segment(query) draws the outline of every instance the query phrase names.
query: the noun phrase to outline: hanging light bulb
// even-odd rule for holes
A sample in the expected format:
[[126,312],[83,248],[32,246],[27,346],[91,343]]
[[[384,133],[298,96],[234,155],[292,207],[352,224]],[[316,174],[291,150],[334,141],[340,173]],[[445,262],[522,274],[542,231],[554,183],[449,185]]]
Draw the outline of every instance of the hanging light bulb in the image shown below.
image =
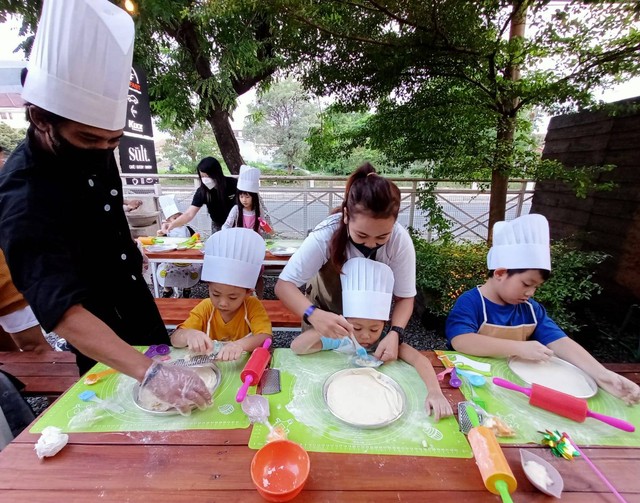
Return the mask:
[[136,12],[136,4],[131,0],[125,0],[124,3],[124,8],[128,13],[133,14]]

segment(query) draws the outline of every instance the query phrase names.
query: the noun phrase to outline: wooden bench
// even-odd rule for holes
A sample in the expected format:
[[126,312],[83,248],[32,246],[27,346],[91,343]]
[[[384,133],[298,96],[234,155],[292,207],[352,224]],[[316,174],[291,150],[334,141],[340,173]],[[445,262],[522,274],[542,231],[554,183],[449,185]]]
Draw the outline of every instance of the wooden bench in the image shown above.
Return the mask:
[[54,351],[38,354],[31,352],[9,351],[11,352],[0,352],[0,369],[13,375],[25,384],[25,388],[22,393],[29,396],[40,395],[55,397],[63,393],[79,380],[79,372],[74,354],[67,351],[60,352]]
[[[187,319],[191,310],[204,299],[162,298],[156,298],[155,301],[164,322],[167,327],[174,327],[181,323]],[[273,329],[299,329],[301,326],[301,318],[290,312],[283,304],[280,300],[263,300],[262,302],[272,323]]]

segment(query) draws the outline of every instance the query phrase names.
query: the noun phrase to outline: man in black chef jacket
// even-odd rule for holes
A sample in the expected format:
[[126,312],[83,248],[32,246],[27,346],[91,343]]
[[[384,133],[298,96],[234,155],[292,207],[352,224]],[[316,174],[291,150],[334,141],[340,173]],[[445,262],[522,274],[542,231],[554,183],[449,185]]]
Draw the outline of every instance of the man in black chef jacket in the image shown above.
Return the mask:
[[14,282],[27,300],[46,331],[55,331],[75,348],[80,369],[84,373],[96,359],[136,379],[160,398],[188,414],[193,404],[205,408],[211,397],[202,380],[192,371],[154,362],[130,346],[169,343],[168,335],[142,274],[142,257],[131,237],[123,208],[122,186],[113,151],[118,145],[125,124],[128,87],[133,52],[134,24],[125,11],[105,0],[45,0],[32,52],[23,92],[30,124],[26,139],[14,151],[0,174],[0,247],[4,250]]

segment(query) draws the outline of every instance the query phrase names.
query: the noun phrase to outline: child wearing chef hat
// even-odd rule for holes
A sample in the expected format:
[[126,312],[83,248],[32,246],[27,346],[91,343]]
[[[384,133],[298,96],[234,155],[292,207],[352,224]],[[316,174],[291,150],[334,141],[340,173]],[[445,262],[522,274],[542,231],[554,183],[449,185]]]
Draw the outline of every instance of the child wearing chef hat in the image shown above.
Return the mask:
[[[259,192],[260,170],[243,164],[240,168],[235,199],[235,204],[231,209],[225,222],[221,229],[240,227],[251,229],[263,236],[271,233],[272,229],[268,222],[263,218],[263,209]],[[256,285],[256,293],[259,299],[263,298],[264,285],[262,274],[260,274]]]
[[[394,276],[390,267],[383,263],[359,257],[350,259],[344,264],[341,275],[343,315],[354,328],[354,334],[358,343],[368,351],[374,351],[378,344],[385,336],[384,327],[389,318],[393,294]],[[435,421],[453,414],[452,408],[440,389],[436,375],[430,362],[425,356],[406,343],[399,345],[399,358],[410,364],[415,368],[427,387],[428,394],[424,405],[428,415],[433,414]],[[309,329],[295,338],[290,347],[297,354],[309,354],[324,350],[341,349],[352,344],[348,338],[336,339],[322,336],[314,329]]]
[[214,350],[214,341],[220,341],[225,343],[217,354],[217,358],[225,361],[238,359],[243,352],[250,352],[272,335],[271,323],[263,305],[252,293],[265,256],[265,242],[259,235],[250,229],[235,228],[221,230],[209,238],[205,244],[205,251],[202,280],[209,282],[209,298],[204,300],[193,309],[185,322],[181,323],[170,338],[174,347],[188,347],[190,352],[197,354],[211,354]]
[[[178,288],[182,289],[182,298],[189,298],[191,294],[191,288],[199,282],[202,265],[193,263],[162,263],[158,266],[157,275],[158,284],[163,287],[162,298],[169,298],[173,296],[174,288]],[[174,195],[162,195],[158,199],[164,218],[164,223],[168,223],[172,222],[182,215],[177,206]],[[184,225],[172,229],[166,234],[161,230],[156,231],[159,236],[164,236],[187,239],[195,233],[191,227]]]
[[543,307],[532,298],[537,288],[549,278],[551,266],[549,227],[546,217],[536,214],[529,214],[510,221],[496,223],[493,232],[493,245],[487,256],[489,278],[484,284],[462,294],[456,302],[447,319],[446,332],[448,344],[457,351],[477,356],[504,357],[516,356],[528,360],[545,362],[554,355],[575,365],[595,379],[599,386],[628,403],[640,403],[640,387],[626,378],[606,369],[575,341],[568,337],[548,315]]

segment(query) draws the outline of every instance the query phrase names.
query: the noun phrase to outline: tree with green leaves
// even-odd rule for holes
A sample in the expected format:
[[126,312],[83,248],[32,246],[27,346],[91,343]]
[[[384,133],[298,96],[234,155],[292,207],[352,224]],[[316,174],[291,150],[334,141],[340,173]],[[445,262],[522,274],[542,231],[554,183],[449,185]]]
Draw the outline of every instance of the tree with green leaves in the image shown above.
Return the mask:
[[259,149],[267,153],[271,153],[274,160],[283,162],[287,167],[290,175],[295,164],[299,164],[304,160],[309,147],[305,140],[309,134],[310,129],[316,125],[318,120],[319,106],[313,102],[298,82],[292,79],[287,79],[273,84],[263,92],[257,96],[255,103],[249,105],[249,116],[245,119],[244,130],[245,137],[254,142]]
[[14,150],[17,145],[25,139],[26,130],[14,128],[4,123],[0,123],[0,146],[4,149],[7,154]]
[[[539,169],[530,165],[531,154],[517,150],[518,127],[535,106],[555,112],[572,110],[593,104],[593,91],[640,72],[640,32],[637,28],[639,11],[633,2],[575,1],[551,4],[548,0],[379,0],[282,0],[282,7],[302,28],[300,34],[309,38],[297,56],[302,64],[305,85],[316,93],[335,96],[343,111],[376,110],[375,118],[364,132],[372,146],[381,149],[391,160],[406,161],[428,158],[439,168],[455,157],[449,168],[466,176],[472,173],[488,173],[491,178],[490,229],[496,221],[504,219],[507,182],[515,174]],[[550,166],[546,164],[539,170],[548,174]]]
[[169,130],[170,136],[165,142],[162,148],[162,154],[164,159],[180,173],[196,173],[198,163],[205,157],[212,156],[218,158],[220,155],[215,138],[209,126],[201,123],[198,123],[185,132],[178,129]]
[[[223,158],[232,173],[237,173],[243,160],[230,124],[230,118],[239,97],[257,84],[268,79],[278,67],[279,62],[274,50],[279,24],[273,22],[273,15],[267,7],[250,0],[234,0],[226,2],[203,2],[199,0],[137,0],[134,18],[136,25],[135,61],[146,70],[149,83],[152,112],[161,119],[161,127],[187,131],[200,122],[207,122],[212,129]],[[0,16],[15,14],[23,18],[22,34],[27,35],[35,30],[42,1],[16,2],[9,0],[0,0]],[[31,39],[26,39],[22,47],[28,55]],[[118,5],[123,2],[110,0]]]

